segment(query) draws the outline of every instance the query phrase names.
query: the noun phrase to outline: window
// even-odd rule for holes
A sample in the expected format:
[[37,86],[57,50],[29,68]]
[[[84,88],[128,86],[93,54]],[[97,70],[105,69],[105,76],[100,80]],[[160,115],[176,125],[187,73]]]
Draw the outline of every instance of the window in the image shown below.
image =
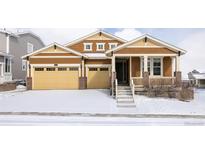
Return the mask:
[[108,71],[108,68],[100,68],[100,71]]
[[113,48],[117,47],[117,43],[109,43],[109,49],[113,49]]
[[[162,75],[161,70],[162,72],[162,65],[161,60],[163,59],[159,58],[148,58],[148,64],[147,64],[149,75],[154,76],[160,76]],[[142,68],[141,72],[144,72],[144,58],[142,58],[142,60],[141,65],[142,63],[141,67],[142,65],[141,70]]]
[[70,67],[69,70],[72,71],[78,71],[78,67]]
[[89,71],[97,71],[99,69],[95,68],[89,68]]
[[27,64],[26,60],[22,60],[22,71],[26,71],[26,68]]
[[44,71],[44,68],[35,68],[35,71]]
[[60,67],[59,66],[58,71],[67,71],[67,68],[65,67]]
[[161,75],[161,58],[153,58],[153,75]]
[[84,43],[84,51],[92,51],[92,43]]
[[29,53],[33,52],[33,44],[29,43],[27,43],[27,53]]
[[55,71],[55,68],[46,68],[47,71]]
[[97,51],[104,51],[105,49],[105,43],[97,43]]
[[5,73],[10,73],[11,71],[11,60],[9,58],[5,58]]

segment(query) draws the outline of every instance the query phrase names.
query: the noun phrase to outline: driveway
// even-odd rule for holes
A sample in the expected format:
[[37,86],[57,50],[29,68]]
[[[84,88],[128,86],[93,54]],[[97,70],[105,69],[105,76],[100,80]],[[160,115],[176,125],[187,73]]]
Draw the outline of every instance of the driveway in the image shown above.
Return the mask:
[[144,96],[135,95],[136,104],[136,108],[120,108],[116,106],[116,100],[112,98],[109,94],[109,90],[44,90],[40,91],[27,91],[21,92],[17,91],[9,92],[0,92],[0,112],[57,112],[80,113],[94,113],[125,114],[138,114],[136,113],[145,114],[205,114],[205,90],[197,90],[195,94],[195,99],[190,102],[182,102],[175,99],[157,98],[148,98]]

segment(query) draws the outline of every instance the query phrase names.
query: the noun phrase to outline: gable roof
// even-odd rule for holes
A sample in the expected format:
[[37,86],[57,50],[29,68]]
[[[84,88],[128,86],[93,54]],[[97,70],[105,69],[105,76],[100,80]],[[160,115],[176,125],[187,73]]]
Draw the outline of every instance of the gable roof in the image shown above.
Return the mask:
[[44,46],[46,45],[44,43],[40,37],[41,36],[39,36],[36,34],[30,31],[26,31],[28,32],[18,32],[14,34],[18,36],[25,35],[30,35],[34,37],[40,41],[43,45]]
[[25,55],[20,58],[25,59],[27,57],[31,56],[40,52],[51,47],[55,45],[60,48],[61,48],[70,53],[71,53],[75,54],[79,56],[88,57],[72,49],[66,47],[55,42],[47,46],[33,52]]
[[142,39],[148,38],[149,39],[163,45],[169,49],[174,50],[172,51],[177,52],[179,51],[183,53],[181,54],[185,54],[187,51],[184,50],[168,43],[158,39],[154,37],[147,34],[143,35],[134,39],[123,44],[116,47],[116,48],[108,50],[105,52],[106,54],[111,52],[115,52],[123,48],[128,46],[133,43]]
[[14,37],[18,37],[18,34],[17,36],[14,32],[13,34],[12,32],[5,29],[0,29],[0,33],[4,33]]
[[70,46],[77,43],[82,41],[85,40],[85,39],[90,37],[99,33],[101,33],[115,39],[124,43],[127,42],[127,41],[121,38],[107,32],[100,30],[98,30],[85,36],[70,42],[64,45],[65,46]]

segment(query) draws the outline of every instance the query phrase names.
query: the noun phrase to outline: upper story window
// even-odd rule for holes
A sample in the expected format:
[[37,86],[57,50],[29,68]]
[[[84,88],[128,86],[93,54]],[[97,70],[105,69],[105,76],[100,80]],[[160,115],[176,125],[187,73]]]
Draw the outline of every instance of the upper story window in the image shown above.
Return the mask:
[[84,51],[92,51],[92,43],[84,43]]
[[32,46],[34,45],[28,42],[27,45],[27,53],[29,53],[33,52],[34,47]]
[[97,43],[97,51],[105,51],[105,43]]
[[117,43],[109,43],[109,49],[113,49],[113,48],[117,47]]

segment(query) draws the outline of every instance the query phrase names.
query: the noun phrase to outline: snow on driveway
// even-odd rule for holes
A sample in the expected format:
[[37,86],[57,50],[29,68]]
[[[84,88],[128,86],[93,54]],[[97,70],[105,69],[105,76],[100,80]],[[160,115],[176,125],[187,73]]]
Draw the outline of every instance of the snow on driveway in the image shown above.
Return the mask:
[[205,90],[196,90],[195,97],[194,101],[188,102],[182,102],[175,99],[157,98],[148,98],[144,96],[140,96],[136,95],[136,108],[120,108],[116,106],[116,102],[109,94],[109,90],[44,90],[40,91],[20,91],[2,92],[0,94],[0,112],[58,112],[81,113],[103,113],[116,114],[118,113],[123,114],[127,113],[134,114],[138,113],[151,114],[205,114]]

